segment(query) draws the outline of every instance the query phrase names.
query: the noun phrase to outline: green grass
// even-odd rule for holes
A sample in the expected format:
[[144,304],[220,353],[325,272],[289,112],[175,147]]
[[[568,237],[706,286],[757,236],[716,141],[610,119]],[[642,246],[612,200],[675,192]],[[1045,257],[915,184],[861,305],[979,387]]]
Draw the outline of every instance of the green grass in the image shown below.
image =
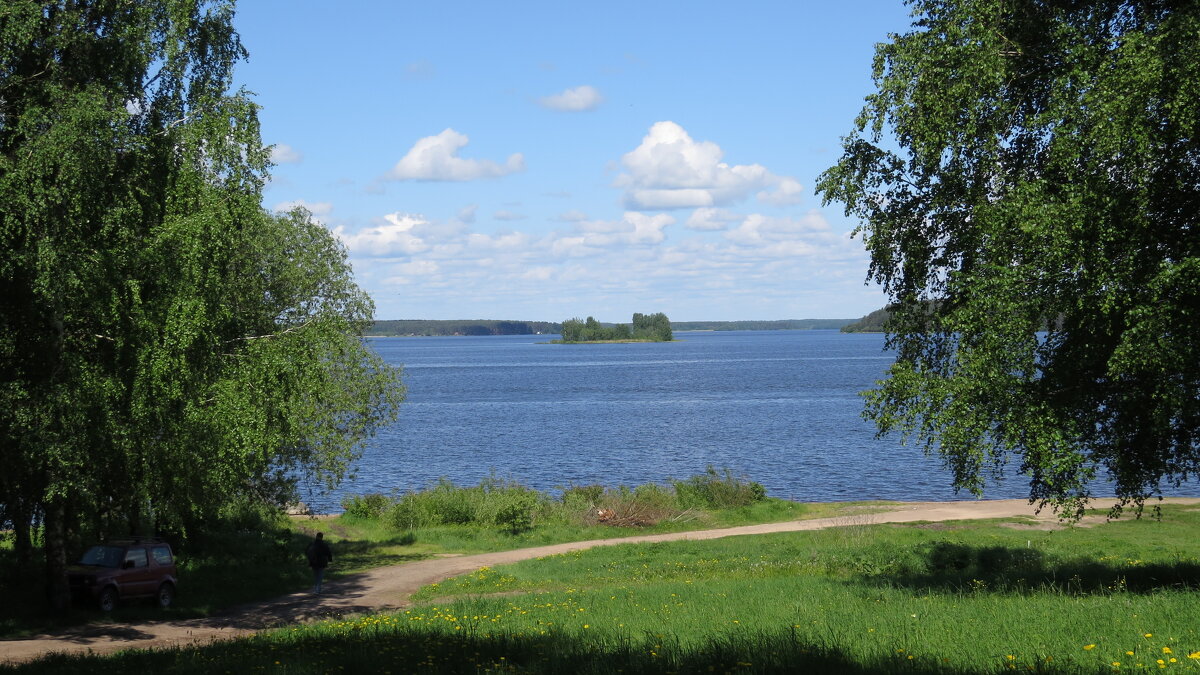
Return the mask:
[[415,607],[403,612],[286,628],[251,639],[198,648],[128,653],[107,658],[59,657],[26,666],[21,672],[120,672],[160,670],[179,672],[330,672],[338,670],[384,672],[649,672],[1040,673],[1200,672],[1200,539],[1200,510],[1167,507],[1161,520],[1129,520],[1057,531],[1017,530],[997,522],[873,525],[847,518],[848,528],[714,540],[606,547],[481,570],[420,590]]
[[[464,524],[434,524],[408,530],[384,515],[397,501],[379,494],[358,499],[361,514],[331,518],[277,518],[265,513],[240,513],[229,522],[218,524],[176,547],[180,584],[174,607],[164,611],[142,601],[125,602],[109,616],[89,607],[74,607],[59,615],[48,610],[40,560],[22,570],[14,563],[11,541],[0,535],[0,593],[7,601],[0,604],[0,640],[95,622],[128,623],[165,619],[187,619],[209,616],[226,607],[273,598],[307,588],[312,581],[302,553],[316,531],[327,532],[336,560],[327,577],[331,580],[377,567],[418,560],[442,553],[477,553],[592,539],[670,532],[816,517],[853,505],[808,505],[768,498],[750,489],[753,484],[710,468],[706,473],[674,484],[608,489],[597,486],[569,489],[565,499],[534,492],[515,483],[490,477],[477,486],[459,487],[445,481],[411,497],[435,520],[466,520]],[[589,496],[610,507],[624,505],[638,508],[646,502],[671,518],[646,527],[614,527],[598,523],[586,515],[594,506]],[[530,509],[529,527],[514,533],[511,526],[497,522],[497,515],[512,504]]]

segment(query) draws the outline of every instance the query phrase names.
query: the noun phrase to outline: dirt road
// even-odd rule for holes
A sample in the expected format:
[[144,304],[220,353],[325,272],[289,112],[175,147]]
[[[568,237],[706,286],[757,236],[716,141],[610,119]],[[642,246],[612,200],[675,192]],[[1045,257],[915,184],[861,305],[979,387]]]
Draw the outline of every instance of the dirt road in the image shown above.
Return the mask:
[[[721,529],[585,541],[491,553],[437,558],[381,568],[327,582],[324,594],[296,593],[270,601],[233,607],[209,618],[147,623],[91,625],[28,639],[0,641],[0,663],[24,662],[52,652],[86,652],[105,653],[127,649],[202,643],[241,636],[276,626],[319,619],[404,608],[410,595],[421,586],[474,570],[544,556],[601,546],[635,543],[709,539],[741,535],[822,529],[850,524],[964,520],[1022,516],[1035,517],[1034,510],[1024,499],[960,502],[904,503],[889,511],[864,515],[784,522]],[[1056,518],[1046,510],[1036,519],[1053,524]],[[1200,504],[1200,499],[1168,499],[1172,503]]]

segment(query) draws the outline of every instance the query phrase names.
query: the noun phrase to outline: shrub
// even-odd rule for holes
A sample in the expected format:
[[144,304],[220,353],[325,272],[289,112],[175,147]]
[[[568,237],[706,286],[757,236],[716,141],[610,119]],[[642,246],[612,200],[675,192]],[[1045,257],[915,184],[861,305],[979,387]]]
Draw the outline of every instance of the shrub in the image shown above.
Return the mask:
[[538,501],[534,493],[528,491],[522,492],[515,491],[511,494],[506,495],[495,516],[495,524],[515,535],[533,528],[533,510],[537,505]]
[[721,472],[709,465],[704,473],[693,476],[683,481],[671,480],[679,505],[684,508],[722,508],[746,506],[766,498],[766,490],[761,484],[737,478],[728,467]]
[[364,495],[352,495],[343,499],[342,507],[346,515],[357,518],[374,520],[379,519],[391,508],[394,502],[390,497],[379,493],[373,493]]

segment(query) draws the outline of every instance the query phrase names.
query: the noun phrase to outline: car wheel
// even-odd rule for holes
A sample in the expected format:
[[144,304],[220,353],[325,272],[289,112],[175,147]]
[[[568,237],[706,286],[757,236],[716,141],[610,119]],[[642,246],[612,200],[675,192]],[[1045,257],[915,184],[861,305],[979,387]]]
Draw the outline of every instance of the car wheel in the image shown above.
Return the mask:
[[98,597],[98,605],[100,610],[104,612],[110,612],[114,610],[117,604],[118,596],[116,589],[112,587],[107,587],[101,591]]
[[169,607],[172,603],[174,598],[175,592],[174,586],[168,582],[162,584],[159,588],[156,596],[156,600],[159,607],[164,609]]

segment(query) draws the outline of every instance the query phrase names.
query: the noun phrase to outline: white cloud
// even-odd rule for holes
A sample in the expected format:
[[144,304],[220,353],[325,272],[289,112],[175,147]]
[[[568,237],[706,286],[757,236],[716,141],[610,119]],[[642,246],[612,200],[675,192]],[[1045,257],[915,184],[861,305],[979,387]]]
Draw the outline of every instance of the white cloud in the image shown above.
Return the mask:
[[[708,206],[690,214],[685,228],[671,229],[684,221],[669,213],[627,211],[618,218],[594,220],[581,216],[546,232],[540,224],[507,231],[476,229],[459,214],[444,221],[396,211],[361,230],[333,229],[349,248],[357,277],[379,304],[379,318],[416,315],[443,318],[472,315],[504,308],[506,317],[557,320],[584,311],[604,320],[627,321],[630,311],[647,311],[647,302],[676,318],[779,318],[860,315],[874,308],[874,299],[855,299],[874,292],[862,289],[868,261],[860,242],[830,226],[818,210],[786,217],[755,213],[743,215]],[[805,309],[816,295],[832,299],[824,310]]]
[[559,214],[556,219],[563,222],[580,222],[588,219],[588,215],[581,211],[573,209]]
[[498,177],[525,170],[524,161],[522,153],[515,153],[509,156],[503,165],[490,160],[466,159],[457,156],[458,151],[468,144],[469,138],[465,135],[448,128],[438,135],[425,137],[417,141],[404,157],[384,177],[392,180],[444,181],[466,181],[484,178]]
[[286,144],[276,144],[271,148],[270,157],[270,161],[275,164],[297,164],[303,161],[303,153]]
[[383,216],[386,223],[365,229],[353,234],[347,233],[342,225],[334,229],[333,233],[343,241],[353,254],[368,256],[410,255],[426,251],[431,247],[420,234],[421,229],[431,223],[419,215],[403,214],[398,212]]
[[458,220],[464,223],[470,224],[475,222],[478,205],[473,204],[460,209],[457,216]]
[[735,222],[742,217],[737,214],[724,209],[704,207],[695,210],[684,224],[689,229],[704,231],[726,230],[730,223]]
[[392,285],[399,284],[409,284],[418,281],[420,277],[430,277],[434,275],[440,270],[440,266],[437,262],[428,260],[420,260],[411,262],[395,264],[392,268],[394,275],[384,279],[384,283]]
[[778,182],[774,190],[769,191],[765,190],[757,193],[756,197],[760,201],[778,206],[785,206],[799,204],[802,200],[802,186],[795,178],[783,177]]
[[777,176],[761,165],[730,165],[721,161],[724,153],[718,145],[710,141],[697,142],[679,125],[670,121],[662,121],[653,125],[638,147],[623,156],[621,162],[627,172],[619,175],[614,185],[625,190],[623,199],[627,208],[655,210],[712,207],[743,200],[758,191],[760,199],[784,203],[800,190],[800,184],[794,178]]
[[568,112],[576,112],[593,110],[601,104],[604,100],[600,92],[590,85],[585,85],[567,89],[562,92],[538,99],[539,104],[550,109]]

